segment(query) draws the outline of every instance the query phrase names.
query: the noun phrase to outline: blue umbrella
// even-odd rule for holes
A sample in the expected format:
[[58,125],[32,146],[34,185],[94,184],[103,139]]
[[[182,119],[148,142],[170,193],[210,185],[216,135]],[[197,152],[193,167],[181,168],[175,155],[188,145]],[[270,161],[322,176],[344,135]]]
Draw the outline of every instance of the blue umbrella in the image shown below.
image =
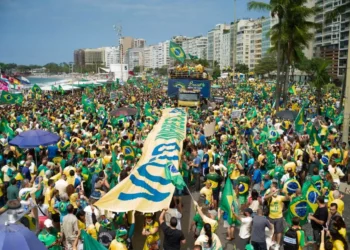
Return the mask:
[[47,249],[43,243],[38,239],[34,233],[27,228],[22,225],[12,224],[7,225],[0,225],[0,250],[20,249],[21,250],[45,250]]
[[41,130],[30,130],[21,133],[9,142],[10,145],[16,146],[20,148],[33,148],[41,146],[46,146],[51,145],[56,143],[60,140],[59,136],[53,133],[47,131]]

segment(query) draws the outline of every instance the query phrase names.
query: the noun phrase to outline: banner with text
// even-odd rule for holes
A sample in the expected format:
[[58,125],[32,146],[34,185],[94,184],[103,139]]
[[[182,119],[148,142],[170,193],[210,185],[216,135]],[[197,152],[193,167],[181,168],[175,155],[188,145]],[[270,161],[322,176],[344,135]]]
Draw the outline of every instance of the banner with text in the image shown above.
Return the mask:
[[130,175],[94,204],[101,209],[117,212],[122,212],[135,210],[142,212],[155,212],[169,206],[175,189],[170,180],[165,177],[165,166],[170,162],[178,168],[183,142],[186,136],[186,128],[187,118],[185,110],[180,108],[168,108],[163,110],[162,116],[160,120],[148,136],[144,144],[142,156]]

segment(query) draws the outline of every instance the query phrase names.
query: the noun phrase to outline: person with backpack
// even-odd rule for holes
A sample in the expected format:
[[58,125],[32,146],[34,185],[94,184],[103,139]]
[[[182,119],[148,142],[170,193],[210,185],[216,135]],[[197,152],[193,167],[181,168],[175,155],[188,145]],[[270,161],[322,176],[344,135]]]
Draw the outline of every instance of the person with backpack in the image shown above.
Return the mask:
[[298,217],[293,217],[292,220],[292,227],[289,228],[285,233],[283,239],[283,246],[284,250],[302,250],[305,245],[306,247],[305,238],[305,232],[301,229],[300,224],[300,218]]

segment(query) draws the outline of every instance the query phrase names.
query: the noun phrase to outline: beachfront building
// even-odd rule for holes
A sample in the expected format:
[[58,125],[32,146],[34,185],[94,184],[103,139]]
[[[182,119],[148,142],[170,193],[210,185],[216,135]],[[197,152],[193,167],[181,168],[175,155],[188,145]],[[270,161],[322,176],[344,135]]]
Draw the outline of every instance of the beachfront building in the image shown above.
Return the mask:
[[207,59],[212,66],[216,60],[220,65],[221,60],[221,56],[222,54],[221,47],[223,42],[224,36],[223,38],[224,33],[227,34],[226,32],[230,29],[230,25],[224,24],[217,24],[214,29],[210,30],[207,35],[208,39],[207,52]]
[[119,46],[117,47],[104,47],[105,53],[105,66],[108,67],[112,64],[116,64],[120,63],[120,55]]
[[221,47],[220,48],[220,68],[223,69],[228,68],[232,66],[232,61],[231,57],[232,51],[231,40],[231,36],[230,29],[227,29],[223,31]]
[[144,48],[146,45],[146,40],[141,38],[136,38],[135,40],[134,38],[133,44],[133,48]]
[[347,54],[349,40],[350,18],[350,8],[343,14],[337,17],[331,22],[325,23],[326,15],[329,12],[340,5],[344,5],[347,1],[331,0],[316,0],[316,6],[320,11],[316,14],[315,18],[315,22],[322,25],[322,29],[316,30],[314,45],[314,56],[319,56],[331,61],[331,65],[329,68],[329,73],[334,77],[343,78],[346,70]]
[[276,24],[278,23],[278,18],[266,17],[268,18],[263,18],[261,21],[262,30],[261,35],[262,42],[261,43],[261,56],[264,57],[268,52],[268,51],[272,45],[271,44],[271,40],[269,34],[270,29]]
[[144,48],[132,48],[128,50],[126,60],[127,58],[127,63],[130,70],[132,70],[137,66],[141,68],[143,68],[144,64]]
[[204,36],[197,36],[182,42],[182,47],[188,57],[188,54],[191,54],[192,56],[196,56],[201,59],[206,59],[207,47],[208,38]]
[[84,66],[85,64],[85,53],[84,49],[79,49],[74,51],[74,65],[79,66]]
[[84,49],[85,57],[85,65],[105,65],[106,62],[105,57],[105,52],[104,48],[97,48],[95,49]]

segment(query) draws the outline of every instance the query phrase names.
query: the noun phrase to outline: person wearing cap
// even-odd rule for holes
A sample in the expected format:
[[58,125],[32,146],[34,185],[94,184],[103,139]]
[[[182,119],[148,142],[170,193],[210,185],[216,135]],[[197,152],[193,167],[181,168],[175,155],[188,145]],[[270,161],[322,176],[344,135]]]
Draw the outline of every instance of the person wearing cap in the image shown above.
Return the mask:
[[125,228],[121,228],[116,231],[116,236],[114,240],[113,239],[108,249],[111,250],[128,250],[127,245],[127,241],[126,241],[128,234],[127,230]]
[[47,218],[44,222],[44,229],[39,233],[38,238],[41,242],[43,242],[47,249],[54,250],[60,250],[63,248],[59,245],[61,244],[59,234],[57,230],[57,229],[54,228],[52,220],[48,219]]
[[142,231],[142,235],[146,236],[146,240],[144,245],[143,250],[149,250],[153,248],[153,245],[157,245],[159,248],[160,242],[159,227],[159,223],[153,219],[154,217],[155,216],[151,213],[146,213],[145,216],[145,221],[144,226]]
[[205,204],[209,206],[212,206],[213,204],[213,194],[212,185],[210,180],[208,180],[205,182],[205,186],[200,190],[200,195],[206,196],[205,197]]
[[236,219],[241,222],[240,230],[239,233],[239,237],[237,241],[236,242],[236,248],[237,246],[239,250],[240,249],[247,245],[250,241],[252,226],[253,217],[252,219],[253,210],[250,208],[246,208],[243,213],[245,217],[241,217],[241,216],[235,213],[234,209],[232,209],[232,211]]

